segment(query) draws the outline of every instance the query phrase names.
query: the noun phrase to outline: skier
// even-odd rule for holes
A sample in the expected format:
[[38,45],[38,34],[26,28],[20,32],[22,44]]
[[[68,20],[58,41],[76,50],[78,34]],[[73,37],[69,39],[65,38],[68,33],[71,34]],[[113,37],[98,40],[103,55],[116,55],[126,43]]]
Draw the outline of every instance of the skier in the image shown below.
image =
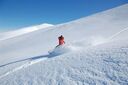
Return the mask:
[[58,37],[59,43],[60,44],[55,47],[57,47],[61,45],[64,45],[65,44],[64,37],[62,35]]

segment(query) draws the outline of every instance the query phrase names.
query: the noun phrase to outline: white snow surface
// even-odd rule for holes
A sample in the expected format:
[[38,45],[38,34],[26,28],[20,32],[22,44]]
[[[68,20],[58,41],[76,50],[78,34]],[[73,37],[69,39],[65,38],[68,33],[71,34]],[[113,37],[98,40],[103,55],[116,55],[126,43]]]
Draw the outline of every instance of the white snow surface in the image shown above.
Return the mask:
[[[11,36],[5,33],[5,37],[12,36],[14,37],[2,39],[0,41],[0,85],[128,85],[128,28],[128,4],[126,4],[103,12],[102,12],[83,18],[77,20],[62,24],[49,27],[45,29],[41,27],[39,30],[35,30],[26,33],[22,33],[20,36],[14,33]],[[66,44],[64,46],[60,46],[56,48],[53,48],[58,44],[57,37],[60,35],[64,35]]]
[[35,31],[40,29],[47,28],[47,29],[44,30],[48,30],[48,26],[49,27],[54,26],[51,24],[44,23],[44,24],[33,26],[22,28],[18,30],[11,31],[7,32],[1,32],[0,35],[0,41],[3,40],[11,38],[25,34]]

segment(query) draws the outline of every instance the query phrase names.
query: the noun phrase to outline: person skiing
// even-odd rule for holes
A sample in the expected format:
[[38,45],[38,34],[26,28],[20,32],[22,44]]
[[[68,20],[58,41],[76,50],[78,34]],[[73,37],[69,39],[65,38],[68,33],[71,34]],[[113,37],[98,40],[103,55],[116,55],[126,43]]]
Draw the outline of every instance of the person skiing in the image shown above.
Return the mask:
[[62,35],[58,37],[59,44],[56,46],[64,45],[65,44],[64,37]]

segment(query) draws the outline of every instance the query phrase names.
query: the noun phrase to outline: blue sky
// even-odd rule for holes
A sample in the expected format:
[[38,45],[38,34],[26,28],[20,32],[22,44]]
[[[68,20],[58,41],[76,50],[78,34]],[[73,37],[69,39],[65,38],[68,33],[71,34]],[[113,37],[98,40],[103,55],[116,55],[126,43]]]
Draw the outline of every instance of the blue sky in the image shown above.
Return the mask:
[[20,28],[28,26],[40,24],[45,23],[57,24],[66,22],[81,18],[82,17],[88,16],[95,13],[112,8],[123,4],[128,3],[128,0],[0,0],[0,31],[5,31]]

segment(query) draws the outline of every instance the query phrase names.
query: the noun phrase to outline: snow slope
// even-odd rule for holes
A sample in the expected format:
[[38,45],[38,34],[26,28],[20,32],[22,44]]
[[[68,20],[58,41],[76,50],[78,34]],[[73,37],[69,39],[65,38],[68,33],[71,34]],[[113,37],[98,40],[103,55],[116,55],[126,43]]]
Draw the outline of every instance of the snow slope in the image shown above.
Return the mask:
[[[11,38],[22,35],[28,33],[41,29],[50,27],[54,25],[45,23],[43,24],[34,26],[22,28],[18,30],[6,32],[0,33],[0,41],[3,40]],[[44,29],[46,30],[48,29]]]
[[4,74],[0,76],[0,84],[3,85],[127,85],[128,83],[128,43],[124,43],[120,42],[123,44],[118,44],[110,43],[93,47],[85,50],[85,49],[80,51],[67,53],[67,54],[60,55],[52,58],[48,58],[47,59],[48,55],[43,58],[44,56],[30,59],[29,62],[27,62],[20,66],[15,68]]
[[[50,27],[46,30],[42,29],[25,34],[0,41],[0,85],[128,85],[128,42],[127,44],[128,38],[128,4],[126,4],[121,6],[99,13],[77,20],[62,24]],[[63,52],[58,55],[48,54],[49,50],[54,48],[57,44],[57,37],[62,34],[65,36],[66,42],[66,48],[69,52],[63,54]],[[57,51],[63,51],[63,47],[62,49],[57,49]],[[78,50],[71,50],[70,47]],[[67,49],[67,46],[69,46],[69,49]]]

